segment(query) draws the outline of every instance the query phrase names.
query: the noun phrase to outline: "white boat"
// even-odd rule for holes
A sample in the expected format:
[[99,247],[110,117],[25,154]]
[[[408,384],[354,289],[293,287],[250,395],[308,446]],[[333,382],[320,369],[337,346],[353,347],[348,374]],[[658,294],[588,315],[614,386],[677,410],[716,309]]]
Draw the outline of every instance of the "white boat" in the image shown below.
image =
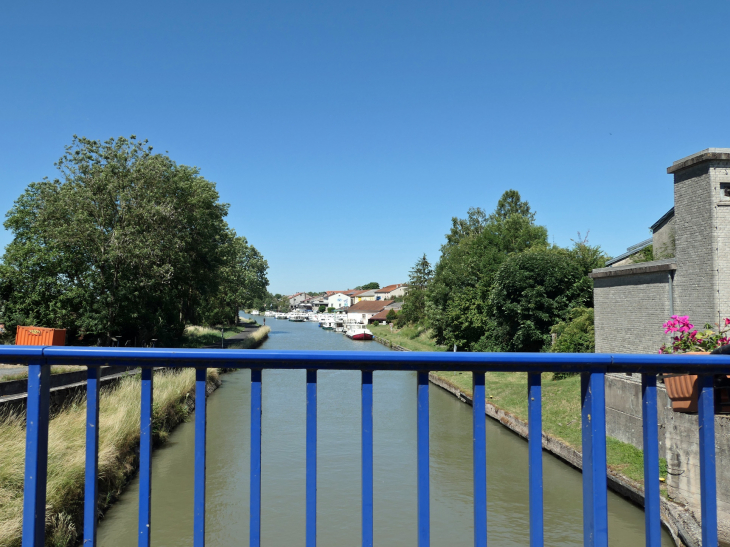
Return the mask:
[[299,314],[293,313],[295,314],[290,314],[289,319],[289,321],[296,322],[304,322],[306,318],[303,314]]
[[260,315],[260,312],[257,310],[252,310],[250,313],[250,315]]
[[373,334],[369,329],[357,328],[346,331],[346,335],[347,337],[354,340],[373,340]]

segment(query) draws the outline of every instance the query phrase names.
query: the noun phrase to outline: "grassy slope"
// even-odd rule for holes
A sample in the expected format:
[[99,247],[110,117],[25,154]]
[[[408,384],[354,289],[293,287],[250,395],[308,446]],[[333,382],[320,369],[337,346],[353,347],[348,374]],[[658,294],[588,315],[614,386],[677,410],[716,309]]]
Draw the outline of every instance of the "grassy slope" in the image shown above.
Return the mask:
[[[66,406],[51,419],[49,430],[49,454],[47,492],[47,544],[66,546],[75,544],[82,527],[85,445],[85,422],[86,406],[83,398]],[[118,495],[136,468],[139,439],[140,399],[139,376],[124,378],[116,387],[103,389],[100,410],[99,469],[100,509],[106,509]],[[23,415],[0,416],[0,527],[0,547],[19,547],[21,534],[25,439],[25,420]],[[188,416],[194,391],[195,372],[192,368],[179,371],[156,372],[154,386],[153,432],[156,445],[164,442],[171,430]],[[209,382],[218,383],[217,369],[209,369]]]
[[[575,376],[556,381],[551,380],[552,375],[546,372],[543,376],[542,392],[543,400],[543,430],[579,450],[581,446],[580,378]],[[526,373],[488,372],[486,376],[486,395],[489,402],[527,422],[527,382]],[[632,445],[607,436],[607,460],[610,468],[638,482],[643,483],[643,452]],[[438,346],[429,338],[426,331],[413,338],[419,332],[413,327],[390,333],[390,327],[382,326],[369,326],[370,330],[377,336],[413,351],[445,351],[444,346]],[[471,374],[462,372],[443,372],[435,373],[456,386],[462,391],[471,394]],[[660,472],[662,477],[666,478],[666,460],[660,459]]]

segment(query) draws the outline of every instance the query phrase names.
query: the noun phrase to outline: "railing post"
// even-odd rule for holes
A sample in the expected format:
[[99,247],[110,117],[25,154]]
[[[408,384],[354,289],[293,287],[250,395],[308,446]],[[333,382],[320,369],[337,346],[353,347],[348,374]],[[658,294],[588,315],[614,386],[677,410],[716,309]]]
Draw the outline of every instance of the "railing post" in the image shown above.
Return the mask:
[[204,547],[205,539],[206,509],[205,505],[206,497],[206,448],[207,426],[207,367],[196,368],[195,415],[195,446],[194,469],[194,547]]
[[715,438],[714,407],[714,377],[710,375],[699,375],[698,380],[700,389],[698,405],[699,437],[701,502],[702,547],[714,547],[718,545],[717,521],[716,473]]
[[261,541],[261,466],[262,422],[262,369],[251,369],[251,424],[250,487],[250,547],[260,547]]
[[542,450],[541,373],[528,373],[528,440],[529,462],[529,507],[530,529],[530,547],[541,547],[544,542],[543,499],[543,473]]
[[426,547],[430,546],[430,495],[429,472],[429,386],[428,371],[417,371],[417,480],[418,490],[417,494],[418,500],[418,547]]
[[361,435],[362,441],[362,547],[373,547],[373,390],[373,371],[362,370],[362,431]]
[[315,547],[317,535],[317,369],[307,369],[306,374],[307,379],[306,394],[306,543],[306,547]]
[[661,547],[660,493],[657,404],[656,374],[642,374],[642,406],[643,440],[645,512],[645,523],[646,547]]
[[42,359],[29,362],[28,367],[27,406],[26,417],[26,448],[23,516],[22,547],[43,547],[45,543],[45,519],[48,440],[50,389],[50,366],[44,365]]
[[95,547],[97,543],[98,466],[99,416],[100,374],[101,370],[97,367],[88,366],[87,371],[87,383],[86,396],[87,400],[86,419],[86,449],[85,472],[84,519],[84,538],[83,543],[84,547]]
[[584,545],[588,547],[608,547],[607,512],[606,446],[605,407],[605,373],[601,372],[581,373],[582,427],[582,450]]
[[473,466],[474,512],[474,547],[487,547],[487,519],[486,442],[485,381],[485,372],[473,372],[473,398],[472,402],[473,408]]
[[138,543],[139,547],[150,547],[151,541],[151,474],[153,403],[153,371],[152,366],[141,368],[141,410],[140,433],[140,466],[139,499]]

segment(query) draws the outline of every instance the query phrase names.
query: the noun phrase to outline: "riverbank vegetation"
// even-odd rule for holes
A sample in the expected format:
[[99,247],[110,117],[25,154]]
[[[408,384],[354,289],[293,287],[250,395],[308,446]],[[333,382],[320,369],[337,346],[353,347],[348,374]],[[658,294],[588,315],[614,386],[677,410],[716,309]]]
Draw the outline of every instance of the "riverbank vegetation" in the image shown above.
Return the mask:
[[15,202],[3,226],[13,235],[0,264],[0,322],[5,323],[8,338],[13,336],[16,325],[34,325],[66,329],[72,343],[110,345],[112,337],[144,345],[170,346],[178,344],[186,324],[235,324],[239,311],[266,292],[268,264],[261,254],[225,222],[229,206],[221,202],[215,184],[202,177],[198,168],[179,164],[164,154],[153,153],[151,146],[135,137],[111,139],[103,142],[76,136],[56,165],[59,177],[31,183]]
[[432,332],[429,330],[417,325],[407,326],[400,329],[396,328],[392,329],[387,324],[377,325],[371,324],[368,327],[375,336],[388,342],[393,345],[397,345],[412,351],[443,351],[447,348],[443,346],[438,346],[434,340]]
[[[86,404],[83,397],[65,406],[53,416],[49,426],[46,535],[48,545],[63,547],[75,545],[82,533],[85,444]],[[117,497],[138,466],[138,451],[140,431],[140,382],[138,376],[123,378],[116,387],[103,388],[100,400],[99,460],[99,511],[105,511]],[[25,443],[25,417],[21,414],[6,414],[0,417],[0,547],[18,547],[21,543],[22,513]],[[194,405],[195,372],[192,368],[179,371],[156,371],[154,378],[153,441],[156,447],[164,442],[173,428],[188,417]],[[209,390],[220,384],[217,369],[208,369]]]
[[[580,452],[582,446],[580,380],[578,375],[551,381],[552,373],[544,373],[542,385],[542,408],[543,430],[547,433],[560,439]],[[500,372],[486,372],[485,393],[488,402],[512,414],[527,423],[527,382],[526,373]],[[643,452],[632,445],[607,436],[607,464],[614,471],[620,473],[637,482],[643,483]],[[436,374],[465,393],[472,395],[472,381],[470,372],[455,372],[441,371]],[[661,477],[666,478],[666,459],[660,459]]]
[[[0,375],[0,382],[19,380],[25,379],[28,377],[27,368],[25,367],[11,367],[17,370],[10,374]],[[66,365],[53,365],[51,368],[51,374],[59,374],[71,372],[76,372],[86,370],[86,366]]]
[[[587,276],[592,269],[603,266],[608,257],[597,247],[589,245],[587,239],[579,237],[570,250],[549,244],[547,228],[536,224],[534,213],[517,191],[509,190],[502,195],[493,213],[488,214],[480,208],[470,208],[466,219],[454,218],[437,263],[433,268],[425,255],[418,259],[410,273],[408,293],[397,321],[398,326],[417,325],[432,331],[436,344],[452,348],[455,344],[460,351],[548,351],[553,343],[552,330],[558,323],[574,320],[574,310],[592,308],[592,280]],[[556,337],[576,335],[576,328],[592,328],[591,316],[584,316],[584,320],[556,333]],[[562,344],[569,346],[588,350],[584,344]]]
[[[202,326],[186,326],[183,336],[182,347],[189,348],[201,348],[211,346],[221,347],[221,329]],[[230,349],[247,349],[258,346],[262,340],[266,338],[271,329],[267,326],[260,326],[256,330],[251,332],[247,337],[233,343],[227,344],[226,347]],[[223,327],[223,338],[228,339],[246,331],[246,326],[237,326]],[[247,325],[251,326],[251,322],[255,324],[256,321],[246,320]]]

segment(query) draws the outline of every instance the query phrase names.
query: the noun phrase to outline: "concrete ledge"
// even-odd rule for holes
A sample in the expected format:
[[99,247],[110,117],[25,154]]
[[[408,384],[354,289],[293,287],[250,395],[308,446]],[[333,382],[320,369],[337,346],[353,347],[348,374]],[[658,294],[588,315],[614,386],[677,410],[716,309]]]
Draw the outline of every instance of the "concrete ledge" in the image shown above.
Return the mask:
[[702,162],[716,160],[726,160],[730,161],[730,148],[709,148],[681,159],[674,162],[671,166],[667,168],[667,173],[670,174],[674,173],[682,169],[695,165]]
[[677,267],[675,258],[666,259],[630,265],[595,269],[588,276],[593,279],[653,273],[667,271],[675,271]]

